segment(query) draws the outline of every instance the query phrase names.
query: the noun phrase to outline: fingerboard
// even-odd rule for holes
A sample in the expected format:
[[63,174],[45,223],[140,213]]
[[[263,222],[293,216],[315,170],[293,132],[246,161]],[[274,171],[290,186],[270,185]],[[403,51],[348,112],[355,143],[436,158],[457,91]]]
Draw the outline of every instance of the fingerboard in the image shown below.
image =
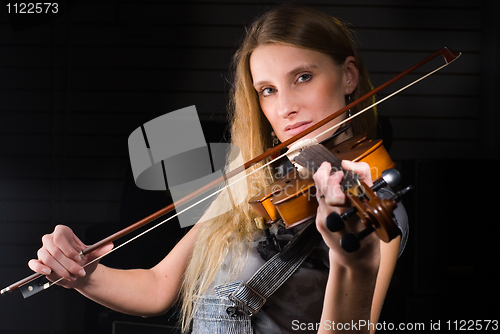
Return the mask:
[[329,162],[331,165],[330,175],[338,171],[342,171],[344,175],[343,179],[340,184],[343,190],[344,191],[353,185],[358,183],[359,177],[358,175],[351,171],[346,171],[342,168],[340,159],[334,155],[331,151],[321,144],[313,145],[301,150],[299,154],[293,158],[294,162],[314,173],[319,169],[320,165],[324,162]]

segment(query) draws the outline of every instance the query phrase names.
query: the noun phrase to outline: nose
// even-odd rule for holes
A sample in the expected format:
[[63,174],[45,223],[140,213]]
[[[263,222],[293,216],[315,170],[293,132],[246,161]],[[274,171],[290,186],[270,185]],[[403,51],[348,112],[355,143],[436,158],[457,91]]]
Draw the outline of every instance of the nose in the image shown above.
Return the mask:
[[293,93],[288,90],[284,89],[286,90],[281,90],[278,95],[278,115],[282,118],[288,118],[294,114],[298,113],[298,106],[296,102],[296,100],[293,94]]

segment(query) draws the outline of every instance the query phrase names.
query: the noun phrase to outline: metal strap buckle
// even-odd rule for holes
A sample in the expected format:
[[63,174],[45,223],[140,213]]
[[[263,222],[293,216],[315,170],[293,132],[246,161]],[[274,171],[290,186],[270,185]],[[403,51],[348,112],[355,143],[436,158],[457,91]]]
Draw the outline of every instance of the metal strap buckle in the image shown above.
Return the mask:
[[[266,303],[267,299],[258,292],[258,291],[242,282],[241,282],[237,289],[228,295],[228,297],[233,303],[237,303],[243,306],[243,310],[250,316],[259,312],[263,305]],[[257,297],[261,300],[257,301]]]

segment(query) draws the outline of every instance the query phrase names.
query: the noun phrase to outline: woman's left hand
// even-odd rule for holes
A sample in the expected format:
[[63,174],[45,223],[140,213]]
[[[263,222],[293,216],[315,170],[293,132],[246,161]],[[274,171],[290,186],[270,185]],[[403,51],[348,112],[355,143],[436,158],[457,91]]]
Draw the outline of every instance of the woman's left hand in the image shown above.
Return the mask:
[[[331,232],[326,225],[326,219],[329,214],[333,212],[342,213],[346,211],[350,208],[349,202],[341,188],[340,183],[344,174],[340,171],[330,175],[331,167],[330,163],[324,162],[315,174],[314,179],[317,190],[317,197],[319,204],[316,219],[316,225],[325,242],[339,263],[344,266],[352,266],[359,262],[355,259],[366,261],[370,259],[377,261],[379,258],[379,239],[372,233],[361,241],[361,248],[355,252],[349,253],[342,249],[339,241],[346,232],[358,233],[365,228],[356,215],[352,217],[346,222],[346,226],[340,231],[336,232]],[[346,170],[350,170],[356,173],[362,180],[367,185],[371,187],[373,183],[371,178],[370,167],[367,163],[357,163],[349,161],[342,161],[342,167]]]

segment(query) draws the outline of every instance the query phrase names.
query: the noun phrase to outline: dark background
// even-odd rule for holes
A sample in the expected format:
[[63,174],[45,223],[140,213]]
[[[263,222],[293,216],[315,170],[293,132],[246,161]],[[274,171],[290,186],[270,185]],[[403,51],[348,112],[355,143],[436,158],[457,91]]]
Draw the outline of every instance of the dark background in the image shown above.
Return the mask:
[[[60,2],[60,15],[51,17],[34,14],[8,14],[5,1],[0,13],[0,289],[30,274],[25,262],[36,256],[42,234],[50,233],[56,224],[68,224],[89,244],[169,204],[167,194],[140,190],[134,185],[128,158],[127,138],[132,131],[149,120],[179,108],[196,105],[208,143],[224,141],[229,62],[247,26],[255,16],[273,5],[274,1],[216,1],[72,1]],[[381,320],[397,323],[417,322],[441,324],[441,330],[447,329],[446,321],[499,319],[497,258],[498,216],[494,210],[498,202],[498,164],[500,148],[497,132],[499,113],[494,97],[499,88],[499,5],[497,1],[318,0],[306,2],[347,22],[357,31],[362,55],[377,86],[445,45],[464,54],[454,64],[379,106],[385,144],[404,176],[403,184],[414,184],[417,190],[404,200],[410,217],[410,240],[398,265]],[[0,297],[0,333],[111,333],[125,333],[125,328],[147,333],[146,327],[137,328],[116,321],[165,325],[173,322],[169,315],[151,319],[123,316],[87,301],[76,292],[54,287],[24,301],[18,292]],[[185,232],[173,222],[106,258],[102,262],[122,268],[150,267],[160,260]],[[403,81],[407,82],[424,73],[424,68]],[[443,63],[439,59],[425,69],[430,69]],[[147,327],[151,333],[159,327]]]

